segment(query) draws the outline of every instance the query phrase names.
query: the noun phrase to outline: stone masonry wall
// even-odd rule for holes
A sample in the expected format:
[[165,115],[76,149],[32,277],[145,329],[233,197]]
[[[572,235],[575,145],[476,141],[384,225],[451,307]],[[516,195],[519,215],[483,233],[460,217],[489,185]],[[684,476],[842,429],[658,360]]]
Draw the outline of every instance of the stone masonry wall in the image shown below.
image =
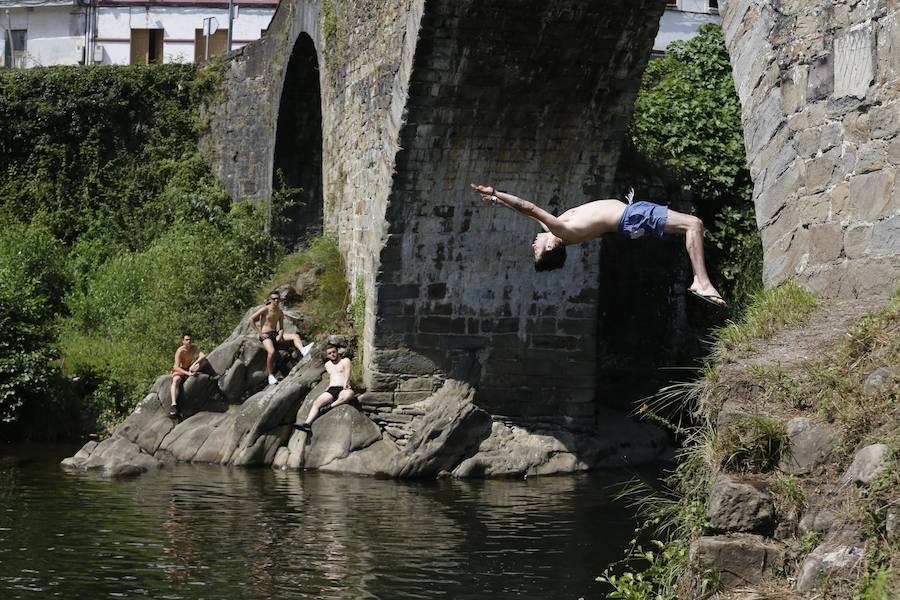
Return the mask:
[[578,1],[488,2],[431,0],[425,4],[407,102],[407,111],[387,213],[388,230],[377,281],[377,317],[369,351],[372,385],[368,400],[396,407],[422,399],[458,363],[474,353],[482,366],[477,404],[494,414],[520,418],[554,416],[591,424],[595,410],[599,242],[569,247],[567,266],[556,272],[534,273],[530,245],[539,226],[511,212],[484,204],[467,188],[470,182],[492,183],[558,213],[593,198],[613,196],[615,170],[627,121],[664,5],[657,0],[592,3]]
[[858,297],[891,292],[900,282],[900,136],[900,6],[892,0],[730,0],[722,6],[723,25],[742,108],[748,161],[755,184],[754,199],[763,242],[765,284],[772,285],[794,275],[804,286],[825,295]]
[[[283,0],[280,5],[264,38],[237,51],[225,71],[225,96],[206,108],[210,129],[201,142],[204,151],[232,198],[266,202],[271,194],[278,112],[290,57],[301,36],[314,45],[318,63],[309,67],[318,69],[322,109],[322,210],[325,230],[338,238],[353,287],[359,280],[368,296],[374,296],[374,278],[386,225],[384,216],[392,177],[417,31],[424,0]],[[367,322],[374,320],[375,303],[369,303]],[[327,19],[328,37],[322,30]]]

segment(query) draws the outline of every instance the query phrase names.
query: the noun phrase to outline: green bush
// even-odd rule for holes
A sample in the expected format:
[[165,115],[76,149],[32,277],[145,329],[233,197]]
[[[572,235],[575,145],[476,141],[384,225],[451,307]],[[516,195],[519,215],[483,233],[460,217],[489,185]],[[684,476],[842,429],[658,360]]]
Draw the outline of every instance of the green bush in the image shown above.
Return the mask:
[[70,245],[84,234],[106,246],[124,245],[128,250],[140,247],[156,237],[172,221],[171,207],[162,191],[172,185],[186,189],[215,186],[215,179],[200,159],[196,143],[200,128],[199,101],[212,85],[196,83],[197,67],[190,65],[153,65],[122,67],[56,67],[0,72],[0,207],[24,222],[36,221],[48,227],[55,237]]
[[742,305],[749,293],[761,286],[762,253],[752,200],[752,186],[745,154],[739,102],[733,84],[729,59],[720,25],[704,25],[694,39],[674,42],[667,47],[665,57],[649,62],[636,100],[631,128],[631,141],[643,160],[672,173],[693,192],[696,207],[707,228],[707,256],[712,277],[721,285],[720,291],[730,299],[732,308]]
[[106,426],[129,411],[155,378],[168,370],[183,331],[190,330],[199,346],[207,351],[229,334],[245,309],[253,303],[257,282],[269,275],[271,269],[266,258],[269,238],[264,233],[262,215],[249,204],[236,204],[227,212],[214,205],[204,205],[197,199],[194,204],[182,202],[183,212],[169,231],[159,237],[144,251],[124,252],[98,267],[88,283],[68,297],[71,315],[64,320],[61,342],[67,373],[96,378],[95,410]]
[[61,294],[70,286],[64,252],[46,228],[36,225],[23,225],[4,217],[0,221],[3,234],[0,238],[0,421],[7,423],[17,422],[26,403],[51,401],[53,387],[58,378],[56,363],[58,352],[55,346],[55,315],[61,308]]
[[310,240],[307,248],[300,252],[284,256],[279,260],[274,273],[263,286],[257,290],[256,297],[263,298],[275,287],[286,284],[295,285],[299,277],[305,280],[303,292],[300,302],[295,308],[309,319],[311,330],[308,335],[315,335],[325,333],[347,333],[346,313],[349,300],[349,292],[345,272],[345,265],[336,240],[329,236],[322,236]]

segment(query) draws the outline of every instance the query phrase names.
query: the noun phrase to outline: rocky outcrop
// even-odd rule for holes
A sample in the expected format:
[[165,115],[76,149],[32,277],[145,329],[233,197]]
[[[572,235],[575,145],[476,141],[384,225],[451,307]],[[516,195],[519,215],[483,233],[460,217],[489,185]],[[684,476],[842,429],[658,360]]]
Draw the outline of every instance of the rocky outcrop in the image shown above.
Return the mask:
[[[621,413],[604,414],[597,429],[575,431],[554,423],[506,423],[475,404],[478,363],[470,358],[459,379],[447,378],[436,391],[424,393],[421,400],[403,406],[401,411],[388,413],[366,401],[339,406],[315,420],[312,436],[292,428],[296,420],[304,420],[312,403],[327,387],[321,350],[315,350],[292,367],[292,356],[284,353],[281,363],[288,372],[276,386],[266,385],[265,352],[254,335],[246,335],[245,323],[209,355],[205,372],[186,380],[179,402],[182,418],[176,423],[169,416],[171,377],[162,375],[132,413],[104,442],[88,442],[76,455],[62,462],[68,468],[99,472],[108,478],[133,475],[176,462],[194,462],[241,466],[270,465],[284,469],[309,469],[361,475],[415,478],[442,476],[468,477],[551,474],[652,462],[666,447],[665,435],[653,426],[636,423]],[[342,342],[335,335],[329,341]]]

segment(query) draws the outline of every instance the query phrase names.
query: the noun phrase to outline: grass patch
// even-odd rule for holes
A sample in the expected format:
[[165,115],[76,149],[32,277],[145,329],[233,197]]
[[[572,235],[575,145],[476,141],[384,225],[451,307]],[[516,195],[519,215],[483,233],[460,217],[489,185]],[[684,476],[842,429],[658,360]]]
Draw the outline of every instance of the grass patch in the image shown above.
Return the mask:
[[725,471],[743,473],[766,473],[775,469],[787,445],[787,436],[784,424],[774,420],[759,416],[740,417],[721,430],[716,440],[716,450],[721,459],[721,464]]
[[780,521],[787,520],[794,521],[798,521],[801,513],[808,505],[805,494],[796,476],[788,474],[779,473],[772,482],[771,489],[774,497],[775,509]]
[[364,333],[366,310],[365,282],[363,276],[358,276],[356,282],[356,292],[353,301],[347,311],[350,317],[352,329],[355,333],[356,347],[356,351],[353,362],[353,367],[351,375],[352,380],[356,382],[362,382],[364,373]]
[[775,288],[760,291],[754,294],[741,319],[737,322],[730,322],[725,326],[713,332],[713,338],[716,343],[714,354],[717,359],[724,360],[744,355],[753,349],[752,343],[754,339],[768,339],[785,328],[802,326],[806,324],[817,303],[814,295],[798,286],[794,281],[790,280]]

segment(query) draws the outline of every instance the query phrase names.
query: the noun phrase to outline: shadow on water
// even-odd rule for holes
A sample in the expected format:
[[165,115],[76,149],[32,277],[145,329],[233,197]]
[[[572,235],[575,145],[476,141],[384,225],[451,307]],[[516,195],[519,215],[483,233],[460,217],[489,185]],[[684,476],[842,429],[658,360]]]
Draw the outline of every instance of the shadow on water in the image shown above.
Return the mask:
[[613,500],[610,487],[632,476],[624,472],[517,480],[403,482],[323,474],[240,469],[182,464],[126,481],[109,481],[63,471],[57,463],[73,449],[67,447],[2,447],[0,465],[0,598],[103,598],[107,597],[198,598],[559,598],[598,597],[601,591],[593,578],[620,556],[634,526],[633,512]]

